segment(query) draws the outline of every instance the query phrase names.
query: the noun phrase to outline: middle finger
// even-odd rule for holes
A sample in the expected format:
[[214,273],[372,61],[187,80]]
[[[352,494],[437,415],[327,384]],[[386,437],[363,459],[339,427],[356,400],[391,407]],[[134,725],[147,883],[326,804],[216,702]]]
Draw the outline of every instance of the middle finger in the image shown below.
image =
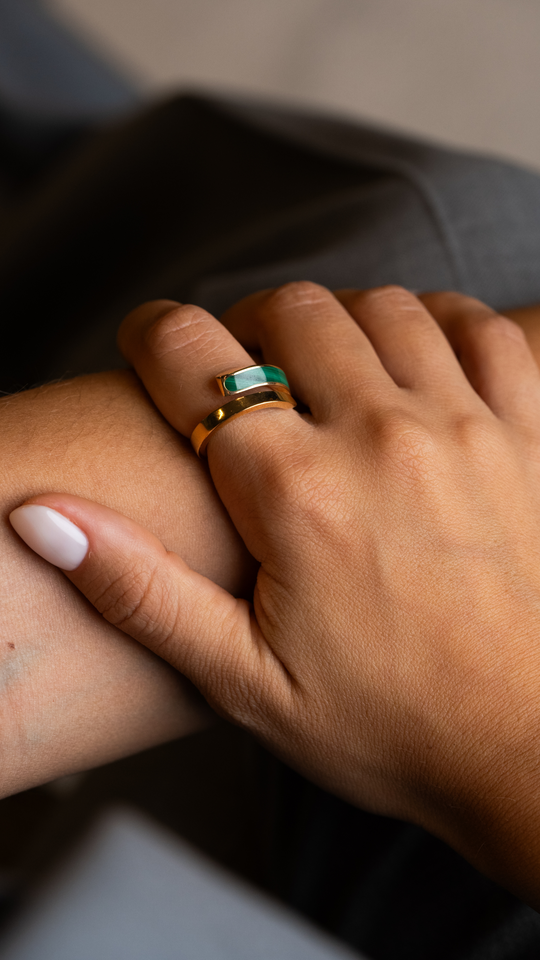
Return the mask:
[[217,320],[201,308],[191,305],[182,305],[173,301],[154,301],[142,305],[125,317],[118,334],[118,342],[121,350],[132,364],[158,408],[173,427],[188,438],[197,424],[214,410],[223,406],[224,399],[220,392],[215,377],[226,371],[250,366],[253,362],[249,354]]
[[372,344],[347,311],[328,289],[312,282],[297,282],[249,296],[228,310],[221,319],[238,340],[250,349],[261,350],[265,360],[275,362],[287,372],[293,395],[308,406],[316,422],[331,420],[353,409],[370,396],[378,397],[395,389],[395,384],[384,369]]

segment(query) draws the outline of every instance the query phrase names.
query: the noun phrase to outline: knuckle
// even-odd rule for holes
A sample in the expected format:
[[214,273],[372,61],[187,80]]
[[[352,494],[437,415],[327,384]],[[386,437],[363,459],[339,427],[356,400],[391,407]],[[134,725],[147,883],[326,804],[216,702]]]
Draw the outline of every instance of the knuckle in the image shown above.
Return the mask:
[[258,661],[256,678],[250,666],[249,657],[245,651],[243,644],[238,642],[238,620],[235,615],[229,621],[225,620],[220,624],[220,638],[211,660],[206,665],[206,672],[211,678],[211,683],[205,690],[205,697],[212,708],[221,716],[247,729],[256,730],[264,720],[269,689],[275,680],[273,661],[261,656]]
[[497,421],[480,410],[460,409],[446,417],[443,425],[433,429],[406,410],[388,411],[380,417],[373,419],[370,425],[371,445],[375,462],[381,463],[398,482],[404,483],[419,491],[434,487],[447,472],[449,452],[453,456],[464,457],[467,462],[474,460],[475,464],[492,472],[494,462],[499,462],[504,452],[504,439],[501,435]]
[[368,312],[379,312],[391,310],[401,310],[409,308],[412,306],[418,306],[416,297],[409,291],[403,287],[398,285],[387,285],[360,292],[357,296],[355,306],[359,309]]
[[176,619],[176,609],[173,597],[165,580],[158,575],[157,569],[142,569],[138,567],[123,571],[121,575],[111,582],[103,583],[96,581],[89,597],[107,621],[134,638],[151,644],[153,649],[160,647],[168,640],[174,631]]
[[475,298],[455,291],[435,291],[423,294],[420,298],[430,311],[434,313],[443,312],[441,313],[446,314],[467,308],[478,308],[483,307],[485,310],[485,305]]
[[437,468],[440,454],[439,445],[431,430],[406,411],[387,411],[381,416],[374,419],[370,422],[371,444],[376,450],[378,460],[382,457],[384,461],[395,469],[397,468],[402,476],[411,480],[420,480],[432,475]]
[[226,674],[214,665],[214,673],[211,691],[206,693],[207,701],[218,715],[246,729],[256,727],[258,718],[264,715],[264,689],[255,684],[249,679],[245,675],[241,664],[231,666]]
[[482,301],[467,295],[449,291],[425,294],[421,298],[424,304],[447,335],[457,335],[461,337],[479,339],[496,337],[522,343],[526,343],[526,336],[519,324],[494,310]]
[[424,306],[447,336],[458,330],[464,319],[486,311],[486,307],[479,300],[464,294],[452,291],[437,291],[422,295],[420,299]]
[[264,498],[268,505],[270,511],[276,510],[282,515],[293,495],[291,480],[293,474],[294,466],[288,451],[281,449],[279,454],[272,448],[269,438],[260,438],[256,445],[255,455],[247,469],[251,472],[252,476],[256,473],[261,489],[264,493]]
[[143,338],[143,347],[152,357],[161,362],[165,361],[167,357],[196,343],[202,342],[201,346],[212,338],[214,332],[212,319],[203,309],[193,305],[183,305],[174,308],[160,317],[145,330]]
[[310,554],[314,543],[324,543],[340,550],[344,542],[345,524],[351,509],[346,494],[346,488],[342,478],[340,483],[335,474],[306,474],[296,492],[294,507],[303,524],[306,533],[311,532],[311,537],[306,535],[305,544]]
[[472,321],[473,330],[482,337],[490,338],[497,337],[523,343],[526,342],[525,334],[519,325],[509,318],[490,310],[485,312],[473,318]]
[[287,524],[301,525],[304,535],[309,541],[309,531],[317,531],[324,534],[326,538],[331,537],[340,520],[344,509],[346,482],[344,482],[343,463],[340,458],[333,458],[322,472],[320,465],[320,452],[314,444],[298,444],[279,459],[272,457],[266,460],[266,487],[272,499],[273,512],[278,511]]
[[[305,444],[299,444],[296,449],[292,445],[282,446],[279,456],[276,456],[275,447],[272,451],[271,437],[267,437],[264,442],[258,467],[263,474],[266,489],[271,490],[274,497],[287,500],[295,496],[303,474],[310,467],[306,464],[311,461],[312,455]],[[291,483],[291,477],[294,477],[294,484]]]
[[492,465],[494,461],[494,446],[500,444],[501,438],[497,421],[476,412],[456,414],[450,424],[450,431],[452,440],[460,448],[474,457],[478,464],[485,454],[488,458],[488,462]]
[[314,305],[333,297],[328,289],[311,281],[298,281],[288,283],[272,291],[265,302],[266,308],[272,310],[293,310],[305,306]]

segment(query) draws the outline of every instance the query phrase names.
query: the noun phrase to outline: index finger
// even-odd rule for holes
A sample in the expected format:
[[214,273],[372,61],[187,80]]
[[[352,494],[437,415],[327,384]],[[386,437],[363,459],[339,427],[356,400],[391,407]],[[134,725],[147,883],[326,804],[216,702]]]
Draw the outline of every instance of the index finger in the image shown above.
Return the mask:
[[166,300],[147,302],[131,312],[122,323],[117,337],[120,349],[133,366],[157,406],[171,425],[189,439],[195,426],[224,401],[214,377],[218,374],[232,368],[240,369],[252,363],[250,355],[219,322],[202,308]]

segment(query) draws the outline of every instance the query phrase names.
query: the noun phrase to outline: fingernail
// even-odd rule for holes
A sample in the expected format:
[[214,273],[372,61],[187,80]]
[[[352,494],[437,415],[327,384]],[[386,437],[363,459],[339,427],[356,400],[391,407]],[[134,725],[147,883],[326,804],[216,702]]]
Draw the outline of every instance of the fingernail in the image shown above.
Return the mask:
[[74,524],[64,516],[51,508],[42,505],[30,504],[15,509],[9,516],[13,528],[29,547],[46,560],[66,571],[74,570],[79,566],[87,554],[89,542],[85,534]]

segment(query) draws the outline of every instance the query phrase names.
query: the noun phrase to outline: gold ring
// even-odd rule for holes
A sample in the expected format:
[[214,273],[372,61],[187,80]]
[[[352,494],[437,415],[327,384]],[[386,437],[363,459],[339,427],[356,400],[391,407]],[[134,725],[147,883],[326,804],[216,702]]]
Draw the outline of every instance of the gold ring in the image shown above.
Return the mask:
[[214,432],[232,420],[254,409],[272,408],[290,409],[296,407],[296,402],[286,388],[272,390],[268,390],[237,397],[215,410],[196,426],[191,436],[191,442],[196,453],[199,457],[204,453],[210,437]]

